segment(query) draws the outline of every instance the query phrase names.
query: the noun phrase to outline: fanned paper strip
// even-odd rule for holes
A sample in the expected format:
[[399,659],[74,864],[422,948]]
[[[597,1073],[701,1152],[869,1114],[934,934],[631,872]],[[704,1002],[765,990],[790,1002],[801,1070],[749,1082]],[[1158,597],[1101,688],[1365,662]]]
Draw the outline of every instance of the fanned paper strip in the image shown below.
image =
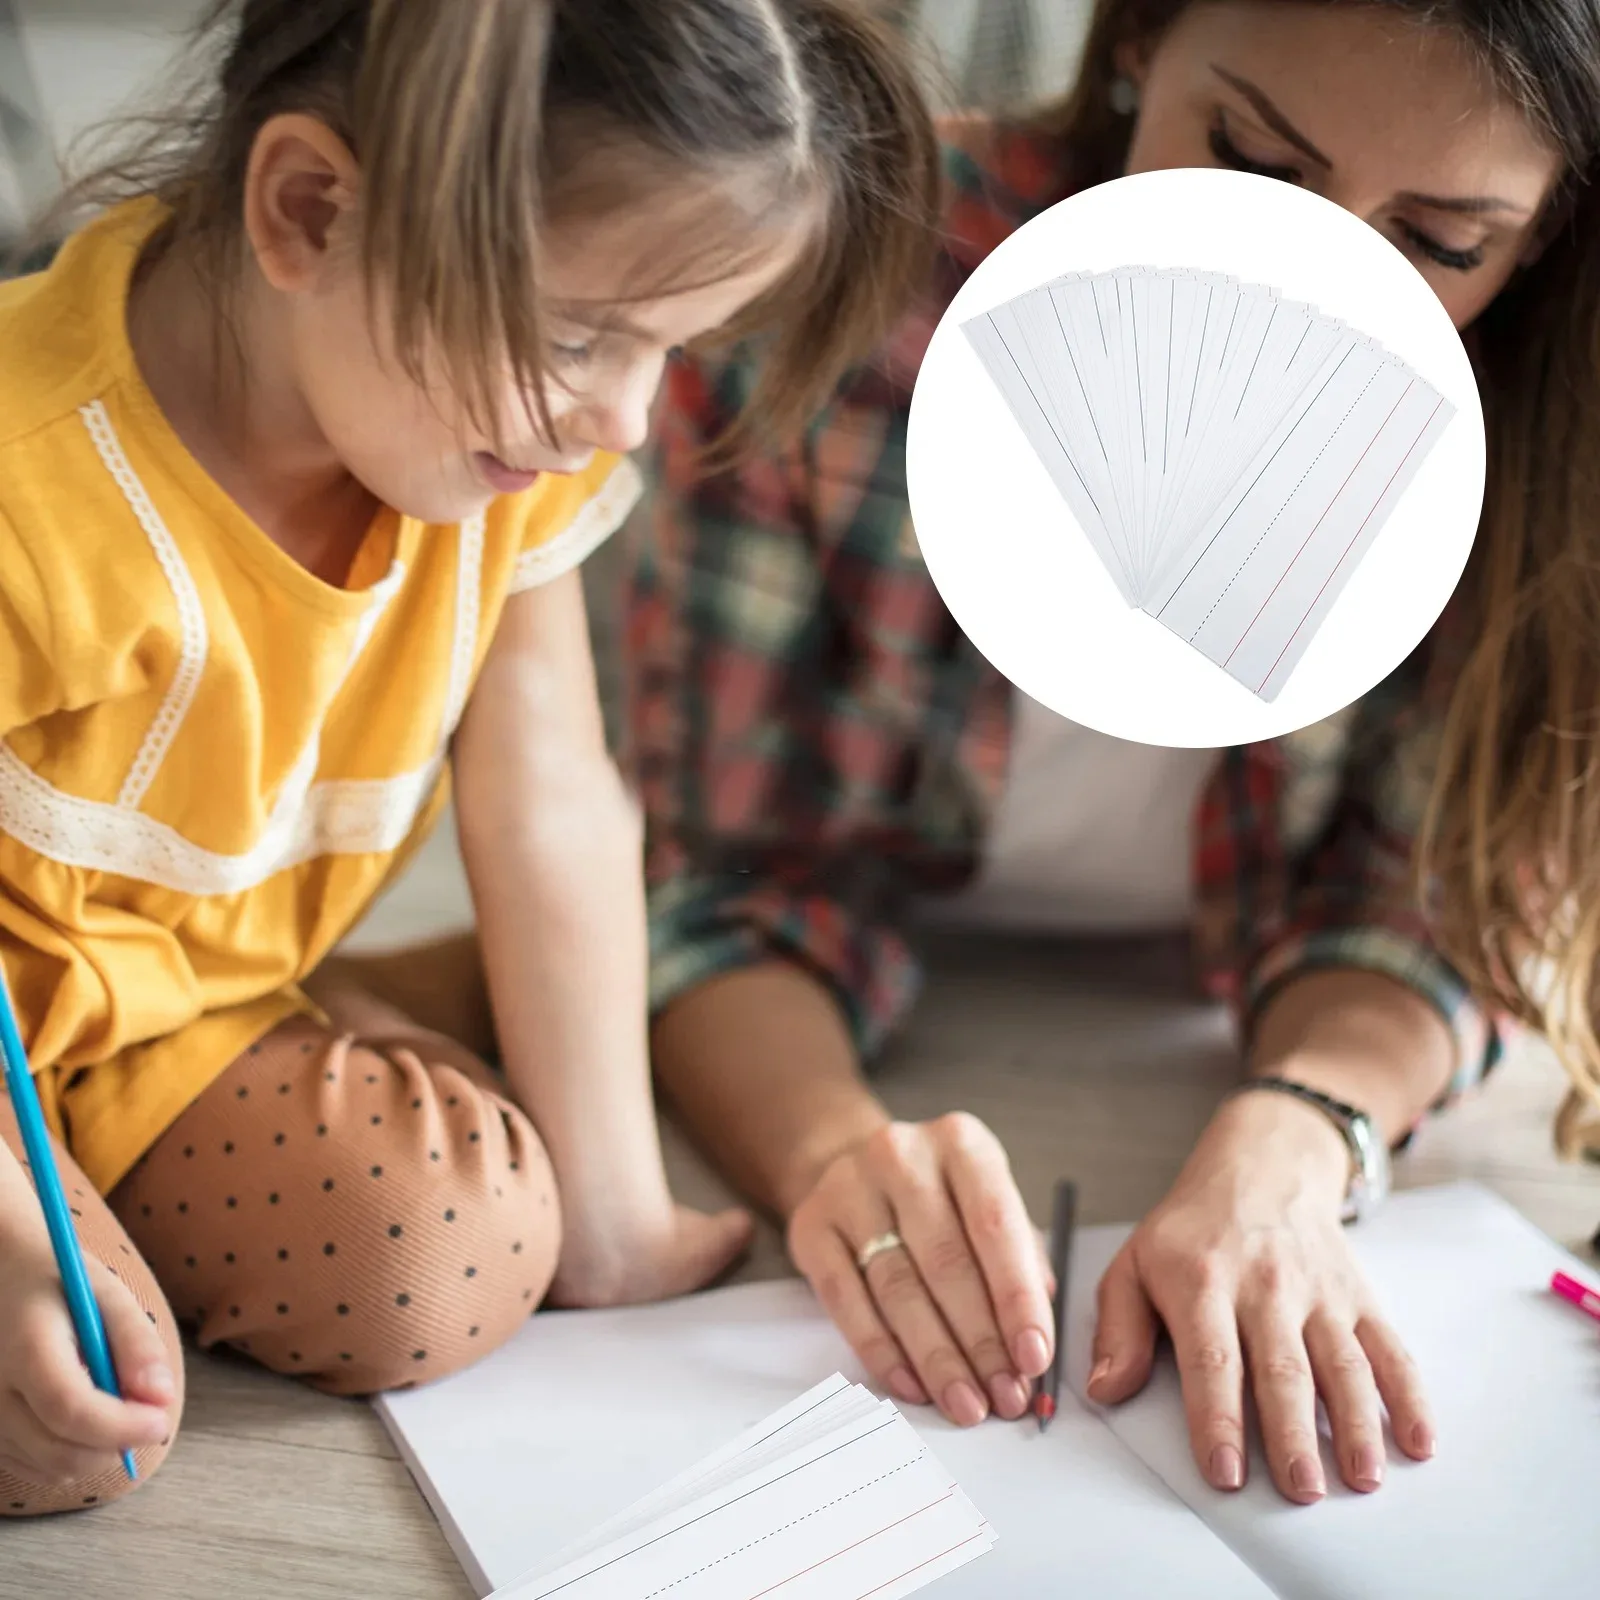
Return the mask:
[[1136,266],[1059,278],[965,323],[964,332],[1119,592],[1265,700],[1275,699],[1351,575],[1454,414],[1452,404],[1392,352],[1346,324],[1270,288],[1207,272]]

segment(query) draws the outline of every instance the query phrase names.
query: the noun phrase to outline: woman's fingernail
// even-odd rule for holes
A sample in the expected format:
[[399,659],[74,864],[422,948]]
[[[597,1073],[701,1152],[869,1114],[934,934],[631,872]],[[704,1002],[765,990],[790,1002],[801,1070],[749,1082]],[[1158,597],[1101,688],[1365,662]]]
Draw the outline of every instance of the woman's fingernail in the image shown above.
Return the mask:
[[1003,1419],[1014,1420],[1022,1416],[1028,1408],[1029,1395],[1026,1386],[1011,1374],[1000,1374],[990,1380],[989,1387],[995,1410]]
[[1411,1443],[1414,1451],[1420,1457],[1432,1457],[1436,1448],[1436,1439],[1432,1429],[1428,1423],[1419,1421],[1413,1425],[1411,1432]]
[[1353,1486],[1366,1491],[1375,1490],[1382,1485],[1384,1474],[1384,1456],[1375,1446],[1366,1446],[1357,1451],[1352,1466]]
[[1215,1487],[1226,1490],[1235,1490],[1242,1487],[1244,1480],[1244,1468],[1242,1456],[1237,1448],[1229,1444],[1222,1444],[1214,1448],[1210,1457],[1211,1479]]
[[1289,1475],[1291,1486],[1297,1494],[1311,1498],[1321,1498],[1326,1492],[1320,1464],[1311,1457],[1302,1456],[1294,1459],[1290,1464]]
[[174,1393],[174,1381],[170,1370],[164,1363],[153,1363],[141,1371],[137,1386],[145,1393],[156,1395],[163,1399],[170,1399]]
[[1095,1363],[1088,1380],[1088,1387],[1092,1389],[1098,1386],[1109,1374],[1113,1365],[1113,1359],[1109,1356],[1103,1356]]
[[988,1409],[980,1394],[966,1381],[958,1380],[948,1385],[942,1396],[944,1408],[949,1416],[960,1425],[971,1426],[984,1420]]
[[1027,1328],[1017,1337],[1014,1356],[1021,1371],[1030,1376],[1040,1375],[1048,1365],[1050,1358],[1049,1344],[1043,1332],[1035,1328]]
[[908,1404],[919,1405],[927,1403],[927,1397],[923,1388],[910,1371],[903,1367],[899,1367],[890,1372],[887,1382],[892,1393],[899,1399]]

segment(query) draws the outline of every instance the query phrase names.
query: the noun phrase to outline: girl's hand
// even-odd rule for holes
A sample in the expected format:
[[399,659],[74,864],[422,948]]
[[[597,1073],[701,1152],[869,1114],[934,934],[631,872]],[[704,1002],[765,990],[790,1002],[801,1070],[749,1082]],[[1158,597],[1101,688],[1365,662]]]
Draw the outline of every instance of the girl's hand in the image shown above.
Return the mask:
[[[1008,1420],[1022,1416],[1030,1403],[1030,1381],[1046,1371],[1052,1352],[1051,1285],[1040,1247],[998,1139],[980,1122],[967,1114],[953,1114],[925,1124],[889,1123],[832,1159],[789,1218],[788,1241],[792,1257],[875,1381],[909,1404],[934,1402],[952,1422],[975,1425],[992,1409]],[[877,1253],[863,1272],[856,1263],[864,1245],[893,1231],[904,1245]]]
[[128,1289],[97,1260],[87,1260],[90,1281],[100,1308],[123,1398],[119,1400],[98,1390],[82,1363],[54,1260],[47,1245],[0,1240],[0,1467],[29,1483],[52,1487],[95,1475],[116,1462],[122,1451],[157,1445],[170,1435],[176,1388],[161,1341]]
[[1232,1099],[1219,1111],[1168,1197],[1143,1221],[1106,1272],[1101,1285],[1090,1398],[1111,1405],[1141,1390],[1151,1371],[1159,1320],[1171,1336],[1180,1372],[1192,1448],[1201,1473],[1216,1489],[1238,1489],[1245,1477],[1244,1389],[1247,1379],[1255,1400],[1272,1478],[1284,1497],[1306,1505],[1326,1493],[1314,1410],[1319,1396],[1328,1411],[1341,1478],[1352,1489],[1371,1492],[1382,1483],[1385,1461],[1382,1407],[1386,1407],[1395,1441],[1407,1455],[1422,1460],[1434,1452],[1434,1433],[1416,1371],[1358,1269],[1339,1219],[1349,1160],[1340,1134],[1317,1110],[1277,1095],[1258,1093]]
[[656,1301],[690,1293],[719,1278],[748,1247],[753,1230],[750,1214],[735,1208],[711,1216],[682,1206],[673,1206],[657,1224],[614,1230],[605,1239],[590,1240],[573,1231],[564,1236],[558,1268],[549,1293],[551,1305],[590,1308]]

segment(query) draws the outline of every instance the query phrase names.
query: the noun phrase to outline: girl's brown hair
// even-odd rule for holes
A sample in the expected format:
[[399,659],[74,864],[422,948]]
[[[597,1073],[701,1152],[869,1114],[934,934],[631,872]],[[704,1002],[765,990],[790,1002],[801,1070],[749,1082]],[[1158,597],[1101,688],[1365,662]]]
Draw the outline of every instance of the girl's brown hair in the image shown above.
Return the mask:
[[[1557,1124],[1557,1144],[1570,1156],[1595,1135],[1584,1123],[1600,1111],[1600,1044],[1595,1019],[1600,997],[1600,440],[1600,4],[1587,0],[1299,0],[1392,11],[1422,27],[1448,30],[1471,46],[1496,88],[1565,159],[1565,179],[1550,204],[1554,235],[1536,262],[1518,275],[1475,323],[1475,360],[1488,428],[1488,477],[1482,521],[1461,595],[1466,649],[1446,717],[1416,863],[1418,887],[1444,952],[1478,996],[1547,1034],[1573,1083]],[[1035,120],[1064,142],[1084,186],[1122,175],[1132,123],[1113,108],[1122,47],[1154,41],[1195,0],[1098,0],[1074,91]]]
[[220,284],[237,260],[243,191],[254,141],[270,117],[293,111],[318,116],[347,142],[360,164],[363,267],[389,309],[398,357],[413,378],[437,360],[475,418],[496,427],[495,393],[509,365],[521,393],[540,396],[546,359],[538,285],[543,231],[566,214],[646,204],[654,192],[682,201],[649,290],[655,293],[729,272],[782,229],[808,225],[807,246],[793,270],[733,331],[768,333],[770,348],[749,418],[776,432],[800,424],[823,399],[842,369],[872,345],[913,287],[939,218],[937,140],[897,36],[851,0],[296,0],[223,0],[201,25],[216,54],[193,110],[153,118],[134,147],[69,192],[69,207],[153,193],[173,212],[167,239],[192,242]]

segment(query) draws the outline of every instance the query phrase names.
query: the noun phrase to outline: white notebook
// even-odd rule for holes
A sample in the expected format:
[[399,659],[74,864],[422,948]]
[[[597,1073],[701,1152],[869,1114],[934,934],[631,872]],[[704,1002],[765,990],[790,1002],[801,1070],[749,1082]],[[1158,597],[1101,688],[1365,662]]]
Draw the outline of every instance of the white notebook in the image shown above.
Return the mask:
[[[914,1413],[915,1432],[988,1520],[994,1549],[927,1587],[942,1600],[1054,1600],[1061,1595],[1198,1600],[1491,1600],[1574,1600],[1595,1595],[1600,1559],[1600,1337],[1593,1323],[1547,1291],[1553,1269],[1595,1278],[1502,1202],[1472,1185],[1404,1193],[1353,1235],[1370,1276],[1426,1377],[1440,1432],[1439,1456],[1427,1465],[1392,1457],[1386,1487],[1369,1497],[1343,1490],[1329,1458],[1329,1498],[1312,1508],[1293,1507],[1277,1497],[1256,1454],[1245,1490],[1225,1496],[1206,1487],[1190,1457],[1175,1371],[1163,1364],[1145,1395],[1111,1413],[1070,1398],[1045,1436],[1029,1421],[958,1430],[928,1412]],[[835,1371],[860,1379],[849,1352],[801,1283],[743,1286],[635,1311],[540,1314],[503,1349],[452,1380],[383,1398],[377,1405],[479,1593],[544,1594],[518,1585],[635,1504]],[[1069,1366],[1078,1395],[1087,1364],[1094,1285],[1127,1229],[1082,1231],[1074,1257]]]
[[1349,325],[1264,287],[1215,273],[1136,266],[1059,278],[965,323],[964,332],[1128,605],[1141,608],[1264,700],[1274,700],[1391,511],[1453,415],[1452,404],[1397,356]]

